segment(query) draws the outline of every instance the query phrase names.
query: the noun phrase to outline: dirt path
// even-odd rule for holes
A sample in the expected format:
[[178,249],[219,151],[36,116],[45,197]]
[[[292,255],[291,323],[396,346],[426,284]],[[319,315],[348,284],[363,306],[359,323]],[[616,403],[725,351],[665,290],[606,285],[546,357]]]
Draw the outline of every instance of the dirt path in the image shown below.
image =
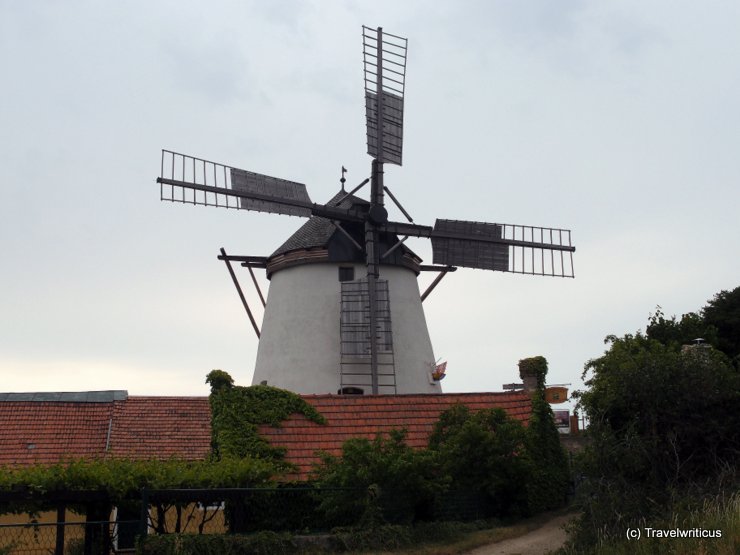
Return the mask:
[[567,538],[562,526],[575,515],[562,515],[552,519],[539,528],[519,537],[510,539],[480,547],[467,553],[467,555],[543,555],[562,546]]

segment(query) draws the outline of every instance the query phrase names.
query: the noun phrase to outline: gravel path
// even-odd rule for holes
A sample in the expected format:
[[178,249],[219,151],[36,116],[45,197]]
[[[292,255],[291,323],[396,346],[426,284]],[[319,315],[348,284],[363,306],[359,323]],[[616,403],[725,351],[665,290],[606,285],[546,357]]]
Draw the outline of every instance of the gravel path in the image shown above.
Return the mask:
[[483,546],[471,551],[466,555],[543,555],[562,546],[567,538],[562,526],[575,515],[562,515],[550,520],[541,527],[522,536]]

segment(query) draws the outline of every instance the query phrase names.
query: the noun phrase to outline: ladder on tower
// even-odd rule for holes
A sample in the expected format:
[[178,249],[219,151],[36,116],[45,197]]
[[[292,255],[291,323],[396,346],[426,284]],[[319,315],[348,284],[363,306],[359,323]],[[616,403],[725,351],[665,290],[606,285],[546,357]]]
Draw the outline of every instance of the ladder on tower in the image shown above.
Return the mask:
[[[340,393],[372,393],[370,306],[367,279],[341,282],[340,325]],[[378,394],[396,394],[396,381],[388,281],[379,279],[376,282],[377,302],[376,334],[378,363]]]

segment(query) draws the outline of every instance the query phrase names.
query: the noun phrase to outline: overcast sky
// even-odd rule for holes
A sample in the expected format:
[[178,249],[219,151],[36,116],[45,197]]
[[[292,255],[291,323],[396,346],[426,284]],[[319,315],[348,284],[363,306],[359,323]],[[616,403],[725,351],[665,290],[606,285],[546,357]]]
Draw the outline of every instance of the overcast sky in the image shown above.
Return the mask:
[[[206,395],[205,374],[213,368],[228,370],[240,384],[250,384],[258,345],[223,263],[215,259],[221,246],[233,254],[268,255],[303,223],[299,218],[162,203],[157,184],[161,147],[307,184],[312,200],[323,203],[337,192],[340,166],[346,166],[350,186],[369,176],[370,159],[365,153],[361,25],[378,26],[409,39],[403,167],[387,167],[386,182],[417,222],[432,225],[435,217],[569,228],[577,247],[574,280],[460,269],[446,278],[424,304],[435,355],[449,362],[445,391],[495,391],[517,379],[517,360],[541,354],[550,362],[549,382],[579,384],[584,362],[604,352],[603,337],[642,329],[657,304],[669,315],[700,309],[717,291],[740,286],[740,32],[740,4],[734,1],[411,1],[57,2],[0,0],[0,391],[127,389],[130,394]],[[431,264],[430,244],[409,239],[409,246]],[[422,290],[434,276],[422,275]]]

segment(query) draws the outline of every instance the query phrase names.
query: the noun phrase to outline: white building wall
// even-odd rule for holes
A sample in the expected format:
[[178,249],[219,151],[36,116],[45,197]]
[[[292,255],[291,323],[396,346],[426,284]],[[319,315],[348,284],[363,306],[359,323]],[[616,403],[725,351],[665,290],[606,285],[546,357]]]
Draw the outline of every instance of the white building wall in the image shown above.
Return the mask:
[[[338,279],[338,263],[318,263],[300,265],[275,272],[271,279],[258,349],[253,385],[266,381],[270,385],[305,394],[337,393],[340,386],[340,295],[341,285]],[[435,360],[423,310],[416,275],[412,270],[395,266],[381,266],[380,278],[388,280],[391,306],[397,393],[441,393],[439,383],[430,384],[430,366]],[[354,265],[357,279],[365,275],[365,265]]]

